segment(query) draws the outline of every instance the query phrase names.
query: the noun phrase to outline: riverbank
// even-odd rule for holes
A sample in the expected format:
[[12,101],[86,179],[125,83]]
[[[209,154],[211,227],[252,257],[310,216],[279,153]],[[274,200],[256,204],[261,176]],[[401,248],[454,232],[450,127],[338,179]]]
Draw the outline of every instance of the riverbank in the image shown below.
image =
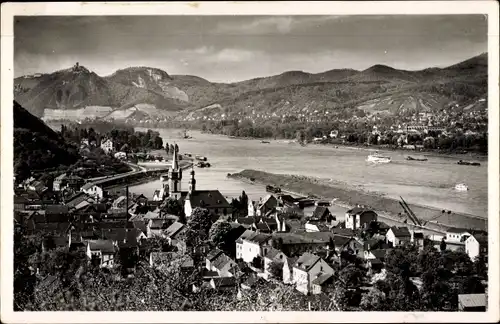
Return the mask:
[[[267,185],[277,186],[292,192],[307,196],[311,195],[322,199],[326,199],[330,200],[335,199],[334,203],[340,206],[351,208],[357,205],[363,205],[373,209],[383,215],[396,221],[403,220],[396,215],[403,212],[398,200],[371,193],[349,189],[337,184],[328,182],[327,180],[318,179],[302,176],[276,174],[255,170],[244,170],[240,172],[230,175],[230,178],[250,181],[256,183]],[[472,215],[454,213],[448,214],[443,214],[442,211],[431,207],[412,204],[408,202],[409,198],[407,197],[407,201],[410,207],[420,220],[432,221],[427,224],[428,227],[441,230],[445,227],[456,227],[473,228],[487,230],[487,219]]]

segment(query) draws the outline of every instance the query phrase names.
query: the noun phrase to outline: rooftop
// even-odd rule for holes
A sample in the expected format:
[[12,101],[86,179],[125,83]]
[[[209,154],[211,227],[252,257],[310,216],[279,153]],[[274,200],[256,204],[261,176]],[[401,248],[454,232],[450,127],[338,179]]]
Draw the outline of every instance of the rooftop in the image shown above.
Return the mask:
[[185,200],[189,200],[192,208],[200,207],[205,208],[231,208],[231,206],[224,197],[218,190],[205,190],[201,191],[197,190],[196,191],[189,193]]
[[307,272],[308,271],[321,259],[319,256],[312,254],[308,252],[305,252],[305,253],[301,255],[297,261],[296,260],[295,267],[296,267]]
[[458,296],[459,304],[463,305],[465,307],[483,307],[487,306],[487,301],[486,294],[459,294]]

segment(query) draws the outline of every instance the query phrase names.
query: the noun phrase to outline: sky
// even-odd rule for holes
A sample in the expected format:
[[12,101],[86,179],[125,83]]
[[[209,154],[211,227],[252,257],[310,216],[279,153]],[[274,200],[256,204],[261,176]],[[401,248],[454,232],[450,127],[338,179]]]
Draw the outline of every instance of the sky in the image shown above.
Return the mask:
[[318,73],[333,69],[346,68],[362,70],[376,64],[388,65],[398,69],[417,70],[432,67],[443,67],[451,65],[487,51],[487,21],[484,15],[395,15],[391,16],[44,16],[16,16],[14,26],[14,71],[16,76],[38,73],[47,73],[71,67],[77,62],[101,76],[111,75],[116,70],[132,66],[145,66],[159,68],[172,75],[183,74],[199,76],[213,82],[232,82],[279,74],[290,70]]

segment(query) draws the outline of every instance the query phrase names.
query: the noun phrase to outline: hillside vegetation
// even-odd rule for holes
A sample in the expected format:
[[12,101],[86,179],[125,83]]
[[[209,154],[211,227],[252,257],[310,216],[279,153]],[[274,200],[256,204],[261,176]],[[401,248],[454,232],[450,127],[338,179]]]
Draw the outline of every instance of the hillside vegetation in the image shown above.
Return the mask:
[[101,77],[78,64],[72,68],[48,74],[15,78],[15,99],[37,117],[44,116],[45,109],[72,110],[90,106],[105,106],[117,110],[125,110],[147,104],[154,108],[149,110],[137,109],[140,113],[125,112],[114,114],[111,118],[138,122],[147,120],[159,122],[173,119],[181,121],[207,119],[218,120],[248,117],[254,121],[287,116],[302,117],[309,121],[317,119],[339,120],[351,117],[361,111],[367,114],[384,113],[395,116],[412,112],[432,112],[444,109],[449,105],[458,103],[460,107],[469,105],[486,96],[487,92],[487,53],[480,55],[445,68],[430,68],[418,71],[399,70],[385,65],[375,65],[363,71],[348,69],[336,69],[314,74],[301,71],[289,71],[278,75],[231,83],[213,83],[197,76],[183,75],[171,75],[160,69],[149,67],[131,67],[119,70],[109,76]]
[[14,104],[14,169],[17,181],[27,178],[34,171],[44,169],[55,168],[64,165],[68,166],[74,163],[78,160],[79,156],[77,148],[65,142],[62,137],[47,126],[39,119],[31,114],[15,101]]

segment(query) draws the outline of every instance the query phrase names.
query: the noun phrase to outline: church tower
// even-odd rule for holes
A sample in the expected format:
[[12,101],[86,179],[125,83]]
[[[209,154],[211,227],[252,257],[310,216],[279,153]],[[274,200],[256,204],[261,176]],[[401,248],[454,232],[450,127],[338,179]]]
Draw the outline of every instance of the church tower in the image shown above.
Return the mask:
[[191,177],[189,181],[189,192],[190,194],[194,192],[196,189],[196,183],[194,167],[192,165],[192,169],[190,173],[191,175]]
[[168,181],[169,197],[177,199],[181,199],[181,189],[182,171],[179,166],[178,159],[178,148],[176,145],[176,149],[174,149],[171,168],[169,169],[168,176]]

